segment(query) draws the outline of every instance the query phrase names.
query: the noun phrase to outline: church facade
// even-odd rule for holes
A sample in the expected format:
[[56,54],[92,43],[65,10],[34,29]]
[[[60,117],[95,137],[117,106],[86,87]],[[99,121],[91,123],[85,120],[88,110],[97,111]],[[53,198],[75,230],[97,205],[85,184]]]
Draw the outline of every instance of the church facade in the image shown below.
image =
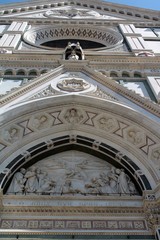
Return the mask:
[[47,239],[148,239],[160,240],[160,84],[160,18],[159,11],[144,9],[95,0],[70,0],[51,0],[41,1],[37,0],[15,4],[1,5],[0,14],[0,188],[0,239],[38,240]]

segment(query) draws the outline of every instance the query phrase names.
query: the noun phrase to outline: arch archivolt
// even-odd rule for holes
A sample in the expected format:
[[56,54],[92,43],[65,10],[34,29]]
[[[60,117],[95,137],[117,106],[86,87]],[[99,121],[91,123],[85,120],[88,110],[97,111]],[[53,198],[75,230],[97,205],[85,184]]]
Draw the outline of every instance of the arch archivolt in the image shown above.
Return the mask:
[[[134,161],[141,171],[143,171],[147,176],[153,188],[159,180],[158,175],[160,151],[159,137],[154,133],[155,129],[150,129],[153,125],[148,121],[148,127],[140,124],[138,118],[136,120],[136,115],[131,117],[133,113],[132,111],[114,103],[105,103],[105,109],[102,103],[101,106],[95,106],[92,98],[92,104],[82,104],[82,97],[74,97],[74,103],[72,97],[71,97],[69,102],[64,105],[64,101],[59,99],[58,101],[63,101],[63,104],[56,102],[51,107],[47,104],[45,109],[43,105],[36,112],[37,105],[32,103],[32,109],[28,110],[29,106],[28,103],[22,106],[24,112],[18,113],[16,118],[16,109],[15,112],[15,116],[13,117],[0,128],[0,138],[1,160],[3,172],[7,171],[7,167],[13,160],[19,154],[23,155],[27,153],[27,149],[33,147],[37,144],[40,144],[42,141],[49,144],[51,139],[55,138],[57,136],[66,136],[64,135],[73,136],[81,135],[84,137],[94,139],[95,144],[92,143],[92,147],[98,149],[100,144],[104,143],[117,149],[118,157],[125,155]],[[4,120],[5,118],[5,114],[8,116],[9,112],[4,113]],[[122,113],[117,115],[117,110]],[[125,112],[125,117],[123,116]]]

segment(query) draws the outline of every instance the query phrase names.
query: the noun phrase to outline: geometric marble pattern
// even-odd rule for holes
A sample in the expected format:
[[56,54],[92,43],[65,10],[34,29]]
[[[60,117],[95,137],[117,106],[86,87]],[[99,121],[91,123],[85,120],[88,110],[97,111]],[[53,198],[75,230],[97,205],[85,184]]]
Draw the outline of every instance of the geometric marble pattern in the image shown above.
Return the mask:
[[11,229],[9,228],[16,229],[37,229],[42,230],[40,229],[57,230],[67,230],[71,231],[78,230],[86,231],[84,230],[99,231],[108,231],[113,229],[121,231],[133,230],[142,231],[147,230],[146,224],[144,220],[129,220],[131,221],[125,220],[118,220],[114,219],[110,220],[91,220],[87,219],[83,220],[63,219],[48,220],[42,219],[44,220],[34,219],[24,219],[16,220],[6,219],[2,219],[1,222],[1,226],[0,224],[1,229]]

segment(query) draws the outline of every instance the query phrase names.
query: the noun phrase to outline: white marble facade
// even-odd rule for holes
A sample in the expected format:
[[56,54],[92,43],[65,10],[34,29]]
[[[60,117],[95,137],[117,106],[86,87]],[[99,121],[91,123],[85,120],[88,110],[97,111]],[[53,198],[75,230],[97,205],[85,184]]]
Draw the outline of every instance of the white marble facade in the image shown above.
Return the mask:
[[0,154],[0,182],[2,190],[0,194],[0,238],[7,237],[22,239],[32,238],[30,234],[34,234],[36,239],[52,238],[51,234],[57,239],[58,234],[67,235],[85,235],[86,240],[88,235],[97,235],[97,239],[110,235],[122,238],[144,238],[153,239],[156,232],[160,225],[159,211],[160,191],[160,110],[159,106],[160,98],[160,74],[159,65],[160,43],[159,12],[114,4],[97,0],[55,1],[45,1],[41,0],[1,6],[0,15]]

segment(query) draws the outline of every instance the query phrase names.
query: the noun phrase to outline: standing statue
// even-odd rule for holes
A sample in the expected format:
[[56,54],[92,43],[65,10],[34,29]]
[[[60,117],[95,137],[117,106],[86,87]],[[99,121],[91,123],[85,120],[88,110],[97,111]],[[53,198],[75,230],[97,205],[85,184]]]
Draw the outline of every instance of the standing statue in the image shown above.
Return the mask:
[[25,175],[26,171],[24,168],[21,168],[20,171],[15,173],[11,183],[8,189],[7,194],[23,194],[24,190],[24,185],[26,181],[26,179],[24,175]]

